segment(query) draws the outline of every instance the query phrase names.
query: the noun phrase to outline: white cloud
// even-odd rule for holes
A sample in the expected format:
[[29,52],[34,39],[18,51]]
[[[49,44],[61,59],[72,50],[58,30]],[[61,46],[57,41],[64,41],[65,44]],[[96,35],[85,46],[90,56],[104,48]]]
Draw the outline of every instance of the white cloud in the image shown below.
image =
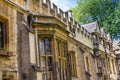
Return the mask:
[[55,3],[55,4],[59,2],[61,0],[49,0],[54,3]]

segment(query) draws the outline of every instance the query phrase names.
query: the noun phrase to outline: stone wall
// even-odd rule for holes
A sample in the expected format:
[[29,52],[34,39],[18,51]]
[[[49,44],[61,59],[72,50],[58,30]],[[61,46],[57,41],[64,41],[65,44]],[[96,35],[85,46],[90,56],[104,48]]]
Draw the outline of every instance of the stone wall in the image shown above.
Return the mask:
[[6,31],[7,34],[5,34],[7,41],[6,39],[6,43],[4,49],[0,49],[2,52],[6,53],[7,51],[10,52],[8,51],[12,52],[11,56],[5,55],[1,55],[0,53],[0,80],[2,80],[4,78],[10,78],[10,80],[17,80],[17,66],[16,53],[16,49],[15,45],[16,47],[16,41],[15,43],[16,37],[14,36],[16,36],[15,32],[16,33],[15,27],[17,26],[13,26],[16,24],[15,19],[16,14],[15,13],[15,9],[13,7],[6,5],[7,4],[3,1],[0,1],[0,21],[5,22],[6,26],[5,26],[7,30],[6,29],[7,33]]
[[34,75],[36,75],[35,71],[31,71],[33,70],[31,65],[33,64],[30,64],[30,48],[29,44],[30,46],[29,41],[29,35],[30,27],[29,27],[27,22],[26,21],[27,16],[22,13],[18,11],[17,12],[17,17],[18,31],[18,35],[17,40],[18,40],[17,44],[18,42],[17,47],[18,62],[18,68],[20,75],[19,73],[20,79],[20,80],[24,79],[25,80],[36,80],[36,76]]

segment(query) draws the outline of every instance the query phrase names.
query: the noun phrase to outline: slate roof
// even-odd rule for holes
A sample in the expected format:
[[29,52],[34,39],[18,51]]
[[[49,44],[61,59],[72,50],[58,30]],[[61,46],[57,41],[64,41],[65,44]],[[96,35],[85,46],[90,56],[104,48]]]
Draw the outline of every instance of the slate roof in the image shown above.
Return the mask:
[[100,29],[97,21],[94,22],[82,25],[81,26],[89,32],[92,33],[96,32],[100,34],[102,38],[104,38],[108,40],[109,42],[113,42],[112,41],[110,34],[111,33],[106,34],[104,28],[102,28]]
[[96,32],[100,33],[99,27],[97,21],[87,24],[82,25],[87,31],[91,33]]

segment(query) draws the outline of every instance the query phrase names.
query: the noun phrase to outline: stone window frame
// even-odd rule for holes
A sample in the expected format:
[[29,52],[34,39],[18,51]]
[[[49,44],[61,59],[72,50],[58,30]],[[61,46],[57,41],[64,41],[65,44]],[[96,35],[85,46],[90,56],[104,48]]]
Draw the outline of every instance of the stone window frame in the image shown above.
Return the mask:
[[113,58],[112,61],[112,70],[115,75],[116,73],[115,64],[115,60]]
[[[46,54],[47,51],[45,50],[45,48],[44,48],[45,54],[43,54],[41,55],[41,53],[40,53],[40,40],[43,40],[44,41],[44,46],[47,47],[45,46],[45,40],[46,38],[49,38],[50,41],[50,49],[52,48],[51,36],[50,35],[41,35],[41,36],[38,36],[38,44],[39,44],[40,66],[42,71],[42,78],[46,80],[49,80],[49,77],[51,79],[54,77],[52,75],[53,74],[53,70],[52,70],[52,61],[50,62],[50,60],[49,59],[53,59],[52,52],[50,54]],[[43,46],[41,46],[42,48]],[[44,62],[42,60],[44,60]],[[42,64],[44,64],[42,65]],[[42,62],[41,62],[42,61]],[[50,68],[51,68],[51,69]]]
[[108,64],[108,70],[111,72],[109,73],[113,72],[111,70],[110,60],[110,57],[107,58]]
[[86,62],[86,71],[90,73],[90,67],[89,60],[88,56],[85,57],[86,59],[85,58]]
[[9,20],[5,18],[0,16],[0,22],[3,26],[4,27],[3,30],[3,42],[2,40],[3,44],[3,48],[2,46],[1,49],[6,50],[8,49],[9,44],[8,39],[9,41],[9,35],[8,37],[9,32],[8,21]]
[[71,52],[69,52],[69,57],[71,69],[72,70],[71,72],[72,74],[71,73],[72,77],[77,77],[77,70],[76,63],[76,59],[75,52],[73,51]]
[[61,39],[56,39],[57,46],[57,50],[58,64],[58,68],[59,76],[60,80],[66,80],[67,78],[67,66],[66,68],[67,64],[66,66],[67,62],[67,52],[66,54],[67,50],[65,49],[68,49],[64,47],[67,47],[67,42]]
[[[87,54],[88,53],[84,53],[84,58],[85,66],[85,70],[87,74],[91,75],[91,67],[90,64],[91,66],[91,61],[89,53]],[[88,58],[88,60],[85,59]],[[89,68],[89,69],[88,70],[88,68]]]

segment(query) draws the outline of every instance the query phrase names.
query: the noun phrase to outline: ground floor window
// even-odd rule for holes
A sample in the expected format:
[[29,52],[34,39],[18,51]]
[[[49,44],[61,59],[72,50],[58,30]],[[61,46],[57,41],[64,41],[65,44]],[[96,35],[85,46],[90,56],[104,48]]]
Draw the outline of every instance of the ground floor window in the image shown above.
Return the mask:
[[67,59],[67,42],[63,40],[57,40],[57,50],[58,64],[58,69],[59,79],[62,80],[67,80],[67,64],[68,66]]
[[39,46],[40,58],[40,62],[42,73],[42,79],[45,80],[53,80],[53,75],[52,62],[53,59],[51,49],[51,45],[52,47],[51,42],[51,38],[48,36],[41,36],[43,37],[39,37]]
[[70,53],[69,54],[69,61],[71,68],[72,77],[77,77],[76,65],[76,61],[75,54],[74,52]]

